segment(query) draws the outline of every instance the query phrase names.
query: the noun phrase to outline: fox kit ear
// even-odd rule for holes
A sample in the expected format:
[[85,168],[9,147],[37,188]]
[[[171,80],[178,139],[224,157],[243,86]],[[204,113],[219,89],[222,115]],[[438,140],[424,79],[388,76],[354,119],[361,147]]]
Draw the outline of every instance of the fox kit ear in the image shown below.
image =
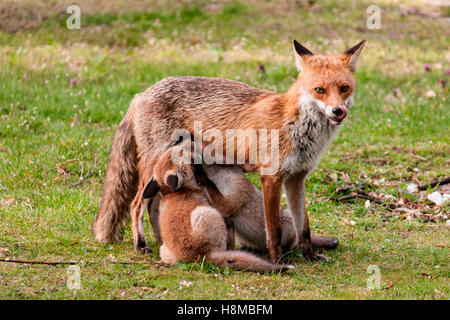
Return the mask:
[[166,182],[169,187],[172,193],[178,190],[179,188],[178,186],[179,180],[178,176],[175,174],[171,174],[166,177]]
[[366,41],[367,40],[364,40],[359,43],[353,47],[344,52],[344,59],[348,66],[353,73],[356,69],[357,62],[359,58],[361,52],[363,48]]
[[313,53],[298,42],[294,39],[293,40],[293,46],[295,57],[296,65],[299,72],[303,70],[304,61],[305,57],[314,55],[313,54]]
[[143,193],[143,198],[145,199],[154,197],[160,190],[160,186],[158,182],[152,177],[148,183],[147,184]]

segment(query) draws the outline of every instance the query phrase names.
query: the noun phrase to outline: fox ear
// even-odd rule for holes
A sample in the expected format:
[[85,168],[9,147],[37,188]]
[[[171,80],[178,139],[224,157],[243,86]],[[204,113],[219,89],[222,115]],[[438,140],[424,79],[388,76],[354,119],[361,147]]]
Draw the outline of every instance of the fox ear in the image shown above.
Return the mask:
[[300,72],[303,70],[304,62],[305,57],[314,55],[313,54],[313,53],[298,42],[294,39],[293,40],[293,46],[296,64],[298,71]]
[[143,198],[146,199],[154,197],[160,190],[160,186],[158,182],[155,180],[153,176],[152,177],[147,184],[143,193]]
[[362,41],[353,47],[344,52],[343,56],[344,60],[347,64],[350,70],[353,72],[356,70],[356,66],[361,52],[365,44],[366,40],[362,40]]
[[177,175],[175,174],[171,174],[166,177],[166,182],[169,187],[172,193],[178,190],[179,189],[178,185],[179,183],[179,179]]

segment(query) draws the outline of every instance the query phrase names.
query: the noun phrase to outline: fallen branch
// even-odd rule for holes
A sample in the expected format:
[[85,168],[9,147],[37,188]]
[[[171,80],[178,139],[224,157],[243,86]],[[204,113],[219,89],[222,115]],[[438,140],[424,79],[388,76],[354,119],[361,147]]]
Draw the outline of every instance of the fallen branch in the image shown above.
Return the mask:
[[346,185],[344,186],[338,186],[336,189],[336,193],[338,193],[345,192],[356,188],[355,187],[354,185]]
[[[80,179],[69,187],[69,188],[73,188],[82,184],[88,179],[95,174],[95,172],[97,165],[97,156],[95,153],[94,158],[94,165],[92,169],[93,170],[88,170],[86,177],[84,177],[81,175]],[[83,171],[83,166],[82,169]]]
[[57,168],[61,167],[61,165],[71,162],[78,161],[78,162],[81,160],[77,159],[69,159],[67,160],[56,164],[55,169],[59,169]]
[[382,200],[378,198],[369,195],[363,192],[359,193],[353,192],[351,194],[339,197],[330,197],[329,199],[336,201],[345,201],[359,198],[369,200],[377,204],[382,205],[388,208],[389,209],[394,209],[398,207],[396,204],[392,203],[386,203]]
[[434,180],[429,183],[428,183],[418,186],[418,190],[423,191],[427,190],[429,187],[432,188],[433,188],[438,185],[444,185],[450,183],[450,176],[443,178]]
[[10,260],[4,259],[0,259],[0,262],[16,263],[25,264],[30,264],[49,265],[73,265],[80,264],[77,262],[52,262],[38,261],[22,260],[18,260],[8,259]]
[[344,196],[342,196],[337,198],[333,198],[334,200],[339,201],[344,201],[353,199],[358,198],[360,198],[372,201],[379,204],[383,204],[383,201],[379,199],[364,193],[356,193],[354,192],[348,195]]
[[[49,265],[53,266],[60,265],[70,265],[87,264],[91,265],[100,264],[103,262],[99,262],[87,261],[89,262],[82,261],[78,262],[74,261],[66,262],[68,261],[53,262],[55,261],[40,261],[26,260],[4,259],[0,259],[0,262],[11,263],[25,264],[36,265]],[[165,264],[158,262],[154,261],[132,262],[127,262],[113,261],[115,262],[110,262],[111,264],[128,265],[145,265],[152,264],[160,266],[165,266]]]

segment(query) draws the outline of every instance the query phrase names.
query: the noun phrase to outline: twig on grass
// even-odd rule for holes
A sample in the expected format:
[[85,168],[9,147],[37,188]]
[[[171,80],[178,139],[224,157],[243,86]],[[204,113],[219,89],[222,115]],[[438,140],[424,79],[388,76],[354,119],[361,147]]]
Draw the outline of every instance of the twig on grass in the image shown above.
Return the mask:
[[58,265],[73,265],[80,264],[77,262],[53,262],[39,261],[23,260],[5,259],[0,259],[0,262],[16,263],[23,264],[32,264],[49,265],[53,265],[51,266]]
[[[83,261],[78,262],[74,261],[57,261],[59,262],[51,261],[40,261],[26,260],[4,259],[0,259],[0,262],[11,263],[25,264],[36,265],[49,265],[53,266],[60,265],[70,265],[87,264],[94,265],[98,264],[102,264],[102,262],[88,261],[87,262]],[[108,262],[112,264],[127,265],[147,265],[151,264],[161,266],[167,266],[164,264],[159,262],[153,261],[131,262],[124,262],[117,261],[113,262]]]
[[450,176],[447,176],[447,177],[439,179],[436,179],[430,182],[431,183],[426,183],[422,185],[418,186],[418,190],[423,191],[427,190],[429,187],[432,188],[433,188],[438,185],[444,185],[450,183]]
[[429,160],[419,155],[415,154],[411,154],[412,156],[416,158],[424,161],[428,161]]
[[342,179],[348,184],[351,184],[351,181],[347,173],[334,169],[331,169],[329,168],[324,167],[319,169],[323,169],[324,171],[331,172],[341,175]]
[[61,167],[61,165],[71,162],[78,161],[78,162],[81,160],[77,159],[70,159],[66,160],[62,162],[56,164],[55,169],[59,169],[57,168]]
[[394,209],[398,207],[398,205],[393,203],[387,203],[373,196],[369,195],[364,192],[358,192],[360,193],[352,192],[351,194],[339,197],[331,197],[327,198],[336,201],[346,201],[356,199],[358,198],[363,199],[369,200],[377,204],[384,206],[389,209]]
[[358,193],[354,192],[350,194],[336,198],[333,198],[333,200],[340,201],[344,201],[353,199],[358,198],[360,198],[372,201],[379,204],[383,204],[383,201],[367,194],[363,193]]
[[94,165],[91,171],[91,164],[88,171],[85,177],[83,177],[83,174],[84,168],[82,164],[82,172],[80,177],[78,181],[71,185],[69,188],[73,188],[82,184],[88,179],[95,174],[95,172],[97,165],[97,156],[98,155],[94,154]]

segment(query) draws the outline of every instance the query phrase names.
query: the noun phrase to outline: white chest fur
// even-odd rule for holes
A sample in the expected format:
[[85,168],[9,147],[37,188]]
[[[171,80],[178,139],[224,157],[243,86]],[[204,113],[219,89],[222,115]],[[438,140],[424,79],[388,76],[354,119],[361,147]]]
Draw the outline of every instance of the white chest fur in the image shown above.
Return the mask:
[[306,99],[301,97],[299,101],[301,116],[298,121],[285,124],[291,140],[292,146],[292,150],[282,164],[282,170],[287,174],[293,174],[300,171],[307,172],[311,171],[318,163],[321,155],[328,145],[337,129],[339,127],[328,120],[320,110],[317,100]]

